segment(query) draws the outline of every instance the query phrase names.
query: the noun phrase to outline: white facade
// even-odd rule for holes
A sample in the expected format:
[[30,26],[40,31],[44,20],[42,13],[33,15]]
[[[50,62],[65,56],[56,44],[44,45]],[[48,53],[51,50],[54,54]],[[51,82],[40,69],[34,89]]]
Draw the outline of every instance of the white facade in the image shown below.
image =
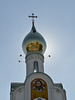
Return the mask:
[[[11,93],[11,99],[9,100],[31,100],[31,85],[30,85],[32,80],[37,79],[35,78],[40,78],[45,80],[47,84],[48,94],[48,100],[66,100],[66,96],[65,91],[62,86],[62,84],[54,84],[51,78],[47,75],[43,73],[36,73],[32,74],[27,78],[25,82],[25,86],[21,86],[12,92]],[[37,97],[39,98],[37,99],[36,97],[34,100],[40,100],[39,99],[40,98],[42,97]],[[45,100],[43,99],[45,98],[41,99],[41,100]]]

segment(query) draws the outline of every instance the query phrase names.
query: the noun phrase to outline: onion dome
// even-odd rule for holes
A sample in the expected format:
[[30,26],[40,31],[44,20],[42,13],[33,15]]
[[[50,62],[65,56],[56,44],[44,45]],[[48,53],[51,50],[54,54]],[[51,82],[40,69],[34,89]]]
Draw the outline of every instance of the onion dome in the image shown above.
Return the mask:
[[46,43],[44,39],[41,34],[36,31],[34,24],[34,22],[32,22],[32,27],[31,31],[27,34],[23,41],[22,46],[23,50],[25,54],[36,52],[43,54],[44,54],[44,53],[46,49]]

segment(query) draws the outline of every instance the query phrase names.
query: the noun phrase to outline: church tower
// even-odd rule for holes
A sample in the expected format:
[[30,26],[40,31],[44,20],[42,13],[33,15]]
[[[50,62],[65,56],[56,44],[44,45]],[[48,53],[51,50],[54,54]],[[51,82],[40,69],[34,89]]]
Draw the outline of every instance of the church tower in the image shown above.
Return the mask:
[[36,15],[35,17],[33,13],[32,16],[28,16],[32,18],[32,26],[31,30],[25,37],[23,41],[22,46],[23,50],[26,55],[25,57],[26,67],[26,78],[24,83],[11,83],[10,98],[10,100],[66,100],[66,93],[64,89],[63,88],[62,84],[58,83],[58,84],[53,82],[51,78],[45,73],[44,72],[44,55],[43,55],[46,49],[46,42],[42,35],[38,32],[37,31],[34,24],[34,18],[38,18],[37,17]]

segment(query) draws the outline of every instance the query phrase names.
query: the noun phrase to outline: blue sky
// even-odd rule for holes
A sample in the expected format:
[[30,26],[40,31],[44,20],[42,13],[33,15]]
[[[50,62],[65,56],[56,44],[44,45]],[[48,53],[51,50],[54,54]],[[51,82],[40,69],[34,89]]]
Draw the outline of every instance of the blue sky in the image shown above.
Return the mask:
[[[35,13],[38,17],[35,21],[35,26],[37,31],[41,33],[45,39],[47,43],[47,47],[46,51],[44,55],[45,56],[45,60],[44,64],[45,72],[46,73],[52,78],[55,83],[62,83],[64,88],[66,91],[67,100],[74,100],[75,90],[75,0],[0,0],[0,99],[3,100],[10,100],[10,86],[11,82],[24,82],[26,75],[26,66],[24,62],[20,63],[18,63],[18,61],[19,59],[23,61],[24,61],[24,58],[20,58],[19,55],[22,54],[25,56],[22,50],[22,42],[27,33],[29,33],[31,29],[31,19],[28,18],[29,15],[31,15],[31,13]],[[48,58],[49,53],[51,56],[51,58]]]

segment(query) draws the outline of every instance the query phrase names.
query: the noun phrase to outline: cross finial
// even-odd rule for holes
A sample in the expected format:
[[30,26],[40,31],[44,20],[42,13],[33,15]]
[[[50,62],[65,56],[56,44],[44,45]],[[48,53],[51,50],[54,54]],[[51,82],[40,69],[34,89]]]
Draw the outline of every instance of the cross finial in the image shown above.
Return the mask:
[[28,17],[31,18],[32,18],[32,20],[35,20],[33,19],[39,17],[38,16],[34,16],[34,14],[33,12],[31,16]]
[[32,18],[32,23],[34,26],[34,18],[37,18],[39,16],[34,16],[34,13],[32,13],[32,15],[27,17]]

